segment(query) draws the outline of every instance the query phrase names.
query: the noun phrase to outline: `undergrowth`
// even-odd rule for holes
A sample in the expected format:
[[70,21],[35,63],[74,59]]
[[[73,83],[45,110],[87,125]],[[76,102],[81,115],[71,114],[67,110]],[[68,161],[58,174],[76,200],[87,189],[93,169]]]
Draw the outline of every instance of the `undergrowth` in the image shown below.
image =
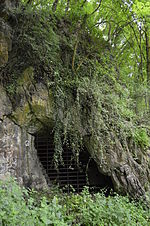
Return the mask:
[[122,226],[120,225],[128,226],[136,225],[145,226],[149,225],[150,219],[150,213],[148,209],[143,207],[140,203],[136,203],[132,201],[130,201],[128,197],[124,197],[117,195],[107,197],[102,193],[89,194],[88,187],[84,189],[82,193],[78,194],[72,193],[68,195],[63,193],[56,188],[54,192],[51,188],[49,192],[37,192],[32,190],[30,191],[20,187],[14,180],[10,180],[4,182],[0,181],[0,225],[5,226],[13,226],[18,225],[23,226],[32,226],[36,225],[43,226],[47,225],[60,226],[78,225],[92,226],[115,225]]

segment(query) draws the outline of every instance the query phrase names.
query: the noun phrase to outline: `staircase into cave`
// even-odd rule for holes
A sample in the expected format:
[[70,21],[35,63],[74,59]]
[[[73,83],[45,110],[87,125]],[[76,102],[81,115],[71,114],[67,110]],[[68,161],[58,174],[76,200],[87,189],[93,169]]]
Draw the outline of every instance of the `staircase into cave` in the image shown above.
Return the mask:
[[55,169],[54,160],[54,143],[53,134],[49,132],[50,133],[44,134],[46,133],[35,134],[35,149],[36,147],[38,157],[42,165],[46,172],[50,184],[60,185],[58,186],[63,189],[63,191],[68,193],[72,191],[79,193],[83,190],[84,186],[89,186],[90,190],[96,192],[101,190],[99,189],[105,189],[108,191],[105,193],[109,193],[112,188],[113,190],[113,185],[110,177],[104,175],[99,172],[96,164],[94,160],[89,158],[91,157],[86,150],[81,151],[79,155],[79,163],[77,167],[77,165],[72,152],[71,149],[64,146],[62,155],[63,159],[63,164],[58,165],[58,170]]

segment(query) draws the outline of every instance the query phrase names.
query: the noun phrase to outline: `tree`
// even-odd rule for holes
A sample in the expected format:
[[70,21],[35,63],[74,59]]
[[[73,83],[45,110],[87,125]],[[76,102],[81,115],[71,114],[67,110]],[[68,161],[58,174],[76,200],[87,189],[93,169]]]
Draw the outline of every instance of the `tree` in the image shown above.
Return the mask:
[[[146,63],[147,81],[147,85],[148,91],[150,88],[150,14],[149,16],[150,8],[150,2],[148,2],[145,0],[135,0],[133,6],[133,11],[135,12],[137,19],[138,23],[141,23],[141,29],[143,30],[145,37],[144,37],[146,57]],[[150,109],[150,94],[148,94],[148,99],[149,111]]]
[[[74,43],[74,52],[72,58],[72,68],[74,72],[75,70],[76,53],[78,50],[78,40],[80,36],[81,30],[88,30],[91,35],[98,38],[103,37],[108,44],[108,50],[110,53],[112,58],[111,63],[115,71],[115,79],[125,82],[125,85],[132,90],[135,86],[134,96],[138,106],[141,101],[141,95],[145,102],[149,102],[149,108],[150,106],[150,99],[148,96],[148,91],[150,84],[150,19],[149,15],[150,7],[150,3],[145,0],[133,0],[135,1],[127,0],[90,0],[92,1],[83,0],[79,1],[75,0],[61,0],[63,1],[55,0],[22,0],[27,6],[30,3],[33,8],[39,7],[49,13],[53,13],[60,17],[71,20],[73,29],[76,30],[76,37]],[[143,93],[142,89],[144,89],[146,82],[147,93],[145,98],[145,90]],[[140,89],[141,94],[139,92]]]

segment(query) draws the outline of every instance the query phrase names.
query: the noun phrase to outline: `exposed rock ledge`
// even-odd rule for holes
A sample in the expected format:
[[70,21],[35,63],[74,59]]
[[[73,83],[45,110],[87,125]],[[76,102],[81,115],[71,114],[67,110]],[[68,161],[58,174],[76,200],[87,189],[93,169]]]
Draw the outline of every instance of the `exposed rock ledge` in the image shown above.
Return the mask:
[[[30,135],[37,132],[45,125],[53,126],[53,102],[43,84],[37,84],[32,96],[31,108],[34,109],[34,114],[30,114],[30,110],[27,101],[23,99],[21,105],[16,109],[16,113],[12,111],[11,104],[3,87],[0,87],[1,96],[0,97],[0,179],[10,176],[15,176],[19,180],[21,184],[39,189],[47,186],[46,180],[41,166],[38,159],[36,151],[34,147],[34,136]],[[97,164],[98,168],[100,172],[111,177],[115,190],[120,193],[124,194],[128,193],[132,196],[138,198],[141,196],[145,196],[145,191],[147,191],[150,179],[149,162],[149,158],[148,153],[142,154],[139,149],[139,159],[140,163],[136,162],[129,151],[124,152],[121,145],[118,140],[116,140],[117,146],[115,150],[109,150],[105,154],[94,148],[99,146],[95,144],[95,140],[91,137],[85,136],[84,142],[89,152]]]
[[[3,87],[0,87],[0,165],[0,179],[4,179],[10,176],[15,176],[21,184],[39,189],[47,187],[47,183],[34,146],[34,138],[33,134],[37,132],[45,126],[53,127],[54,119],[54,111],[52,94],[42,83],[38,83],[33,86],[30,78],[32,78],[33,68],[27,68],[24,72],[19,82],[20,86],[17,87],[20,97],[20,101],[14,111],[10,101]],[[100,141],[94,137],[90,136],[84,132],[84,144],[91,155],[97,164],[99,171],[103,174],[110,176],[113,182],[114,187],[117,192],[125,194],[128,193],[132,196],[139,198],[141,196],[145,196],[145,192],[150,190],[150,155],[149,151],[142,152],[140,149],[137,149],[136,158],[134,158],[133,154],[129,151],[127,146],[126,151],[125,151],[117,137],[112,134],[112,138],[115,142],[113,149],[104,152],[100,151]],[[11,49],[11,28],[9,24],[7,24],[7,10],[4,10],[4,14],[1,14],[0,23],[1,28],[0,33],[0,66],[7,64],[9,52]],[[0,6],[5,5],[5,8],[9,9],[13,5],[9,2],[15,3],[16,1],[3,0]]]

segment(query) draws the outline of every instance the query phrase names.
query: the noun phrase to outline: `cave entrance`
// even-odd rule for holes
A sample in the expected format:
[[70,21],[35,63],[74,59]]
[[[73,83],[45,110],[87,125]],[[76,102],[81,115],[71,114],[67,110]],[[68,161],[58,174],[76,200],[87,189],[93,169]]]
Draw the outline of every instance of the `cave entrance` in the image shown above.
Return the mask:
[[53,158],[54,158],[54,142],[53,135],[49,133],[45,134],[36,134],[35,137],[35,149],[36,147],[38,157],[42,165],[51,184],[56,184],[66,192],[74,191],[78,193],[82,191],[84,187],[85,186],[89,186],[90,190],[96,192],[101,190],[102,189],[106,189],[108,194],[113,188],[113,185],[111,179],[111,177],[107,176],[104,175],[99,172],[96,164],[94,160],[89,158],[91,157],[90,156],[86,150],[83,150],[79,155],[79,163],[78,167],[73,157],[73,153],[72,152],[69,148],[65,147],[64,146],[62,155],[64,164],[63,165],[59,165],[58,170],[55,169]]

